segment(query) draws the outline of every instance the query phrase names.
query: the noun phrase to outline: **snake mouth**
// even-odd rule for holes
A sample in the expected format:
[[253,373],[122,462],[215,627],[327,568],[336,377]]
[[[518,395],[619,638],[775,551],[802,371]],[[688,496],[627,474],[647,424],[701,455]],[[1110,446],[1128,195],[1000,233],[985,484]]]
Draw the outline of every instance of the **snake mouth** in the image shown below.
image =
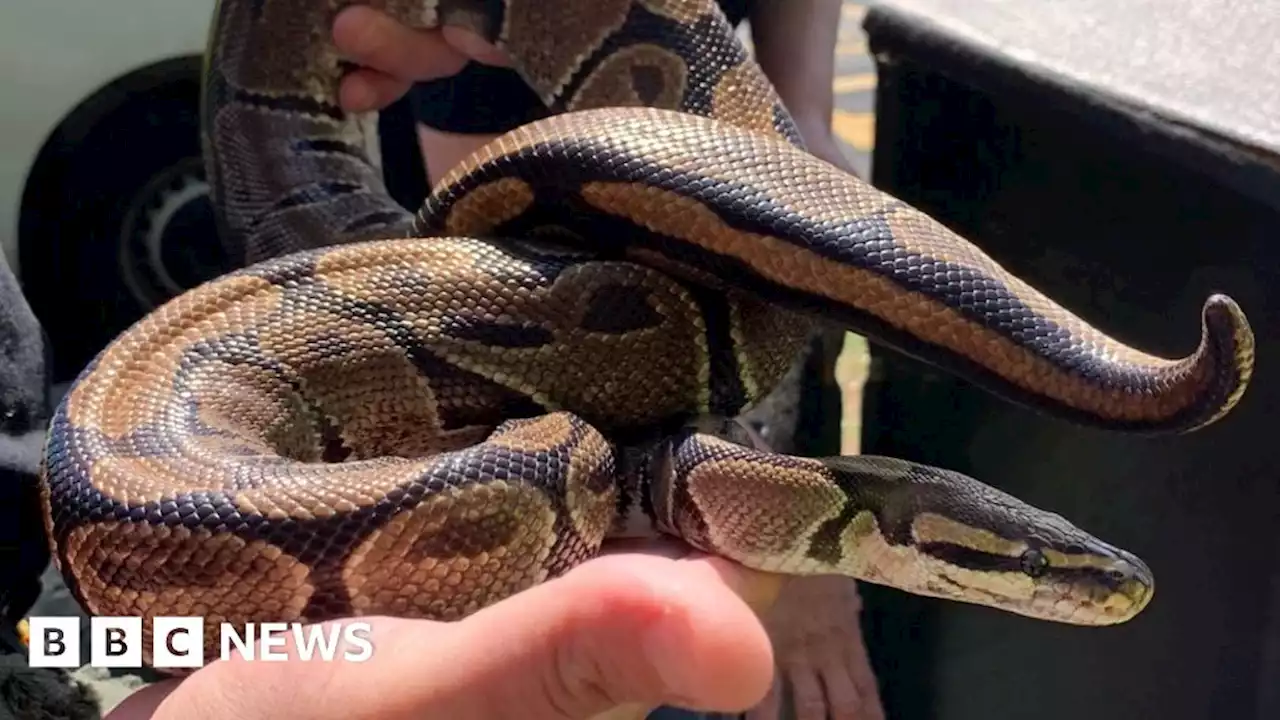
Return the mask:
[[1093,605],[1094,613],[1087,623],[1093,625],[1109,625],[1120,624],[1133,619],[1145,609],[1154,595],[1154,585],[1136,580],[1131,580],[1124,583],[1113,592],[1106,594],[1101,601]]
[[1121,624],[1134,618],[1148,606],[1154,594],[1154,575],[1143,561],[1129,553],[1117,550],[1105,563],[1098,563],[1085,567],[1065,568],[1052,571],[1044,578],[1045,582],[1037,588],[1026,614],[1036,617],[1077,625],[1102,626]]
[[1117,562],[1117,577],[1124,578],[1114,584],[1113,589],[1108,599],[1103,605],[1104,612],[1112,613],[1122,622],[1132,618],[1144,610],[1150,602],[1154,594],[1155,583],[1152,571],[1143,561],[1131,554],[1122,552],[1121,557]]

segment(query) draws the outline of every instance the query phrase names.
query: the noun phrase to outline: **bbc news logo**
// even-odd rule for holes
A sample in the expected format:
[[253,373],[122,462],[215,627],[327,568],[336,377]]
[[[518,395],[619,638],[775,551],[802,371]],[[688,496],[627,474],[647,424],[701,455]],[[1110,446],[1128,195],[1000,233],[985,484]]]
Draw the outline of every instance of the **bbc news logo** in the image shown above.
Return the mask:
[[[250,661],[278,662],[288,660],[290,641],[299,660],[365,662],[372,656],[371,627],[367,622],[353,621],[322,626],[297,623],[252,623],[242,626],[223,623],[218,626],[218,659],[227,660],[237,657]],[[186,669],[203,667],[206,663],[205,622],[202,617],[155,617],[152,624],[151,665],[157,669]],[[142,617],[91,617],[90,622],[90,667],[139,669],[143,667],[144,623]],[[30,667],[77,668],[83,666],[80,618],[76,617],[33,617],[29,618],[28,649]]]

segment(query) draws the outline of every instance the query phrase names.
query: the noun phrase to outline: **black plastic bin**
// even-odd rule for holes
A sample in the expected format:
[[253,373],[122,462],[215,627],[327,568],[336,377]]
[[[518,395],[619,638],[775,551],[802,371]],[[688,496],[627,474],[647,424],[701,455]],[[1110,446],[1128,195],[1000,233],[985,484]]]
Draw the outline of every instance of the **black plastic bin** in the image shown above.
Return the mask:
[[863,452],[906,457],[963,471],[1074,521],[1146,559],[1156,573],[1156,595],[1147,610],[1130,624],[1099,629],[1062,626],[868,586],[866,627],[890,717],[900,720],[1280,719],[1280,432],[1273,430],[1280,385],[1277,321],[1280,289],[1280,11],[1268,3],[1207,3],[1188,0],[1046,3],[987,0],[894,0],[873,6],[864,23],[879,75],[873,182],[969,237],[1013,271],[1109,333],[1149,351],[1181,356],[1199,341],[1200,305],[1211,292],[1224,291],[1240,301],[1258,336],[1258,364],[1252,386],[1237,411],[1214,427],[1182,437],[1144,439],[1082,429],[1020,409],[927,367],[877,348],[866,396]]

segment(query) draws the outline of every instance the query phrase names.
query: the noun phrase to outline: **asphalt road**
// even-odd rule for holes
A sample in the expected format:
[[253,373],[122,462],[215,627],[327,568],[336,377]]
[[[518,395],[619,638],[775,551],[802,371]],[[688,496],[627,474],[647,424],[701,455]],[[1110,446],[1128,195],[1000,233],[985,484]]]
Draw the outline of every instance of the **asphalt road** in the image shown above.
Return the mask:
[[843,8],[836,53],[836,70],[833,85],[836,109],[833,115],[833,129],[861,177],[870,178],[870,155],[874,145],[874,122],[873,115],[876,78],[873,60],[867,52],[865,38],[861,25],[866,8],[862,3],[846,1]]

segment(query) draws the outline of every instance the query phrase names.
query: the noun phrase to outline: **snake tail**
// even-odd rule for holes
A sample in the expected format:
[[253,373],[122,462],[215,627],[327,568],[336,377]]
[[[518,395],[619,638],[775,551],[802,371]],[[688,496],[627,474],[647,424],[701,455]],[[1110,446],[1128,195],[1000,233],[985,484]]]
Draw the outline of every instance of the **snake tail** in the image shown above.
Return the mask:
[[691,545],[758,570],[789,575],[840,574],[926,596],[984,605],[1033,618],[1077,625],[1111,625],[1128,621],[1142,611],[1155,593],[1152,573],[1142,560],[1083,531],[1060,516],[1039,509],[962,474],[902,460],[875,456],[799,458],[760,451],[712,434],[690,431],[658,444],[636,473],[652,501],[650,516],[659,531],[682,538]]
[[[1225,295],[1206,301],[1200,349],[1175,361],[1140,351],[1108,336],[1012,275],[979,249],[919,211],[806,154],[789,115],[712,0],[606,0],[587,8],[574,0],[388,0],[370,3],[414,27],[466,26],[502,47],[554,117],[514,131],[458,169],[415,217],[387,195],[377,166],[372,118],[343,113],[336,98],[345,66],[328,37],[334,15],[349,0],[220,0],[211,30],[203,108],[209,176],[224,230],[251,262],[309,248],[419,234],[515,233],[519,228],[567,228],[582,237],[647,237],[661,245],[663,269],[679,261],[756,291],[770,301],[810,310],[1012,400],[1082,424],[1141,433],[1187,432],[1223,418],[1244,395],[1254,364],[1254,338],[1242,311]],[[462,197],[467,211],[448,216]],[[761,381],[748,402],[768,390]]]
[[535,122],[501,137],[443,178],[418,215],[416,232],[520,237],[546,227],[567,227],[590,242],[643,263],[657,251],[667,269],[690,268],[783,305],[817,314],[967,379],[1010,400],[1084,424],[1139,433],[1186,432],[1222,418],[1242,398],[1254,366],[1254,333],[1233,299],[1216,293],[1204,305],[1200,347],[1184,359],[1168,359],[1143,352],[1108,336],[1010,273],[984,252],[927,215],[781,139],[715,120],[650,108],[580,112]]

